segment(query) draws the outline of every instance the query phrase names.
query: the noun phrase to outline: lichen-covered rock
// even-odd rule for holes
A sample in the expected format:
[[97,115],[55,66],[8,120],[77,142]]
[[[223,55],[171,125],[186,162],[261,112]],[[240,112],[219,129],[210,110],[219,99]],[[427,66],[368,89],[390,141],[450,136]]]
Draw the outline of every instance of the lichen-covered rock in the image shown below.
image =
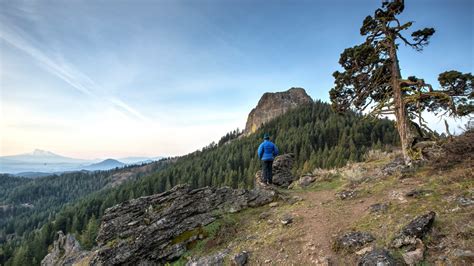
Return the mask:
[[404,227],[401,231],[395,238],[392,243],[393,246],[397,248],[407,245],[416,245],[417,242],[416,239],[422,239],[426,233],[430,230],[433,224],[436,214],[435,212],[431,211],[431,212],[417,217]]
[[396,261],[387,250],[381,249],[376,249],[365,254],[359,261],[358,265],[361,266],[386,266],[399,265]]
[[[286,188],[296,179],[291,172],[294,159],[294,155],[290,153],[291,154],[284,154],[276,157],[273,163],[272,169],[273,179],[272,177],[273,184],[277,186]],[[255,176],[255,188],[266,188],[269,186],[262,182],[262,170],[258,170]]]
[[288,153],[290,154],[284,154],[276,157],[273,163],[273,184],[277,185],[278,186],[287,188],[296,178],[292,173],[291,171],[294,160],[294,154]]
[[465,207],[470,206],[474,204],[474,199],[466,197],[460,196],[457,199],[457,203],[461,206]]
[[72,265],[88,255],[88,252],[82,250],[80,245],[73,235],[70,234],[64,235],[62,231],[58,231],[58,239],[53,242],[53,248],[49,254],[47,254],[41,262],[41,266],[71,265]]
[[268,93],[263,94],[257,105],[250,113],[247,120],[244,134],[247,135],[254,133],[262,125],[277,117],[282,115],[288,111],[299,106],[312,103],[313,101],[303,88],[292,88],[284,92]]
[[107,209],[103,217],[97,240],[99,247],[93,263],[106,265],[117,264],[161,264],[178,259],[187,249],[187,246],[197,240],[202,233],[202,227],[213,222],[223,213],[236,212],[248,207],[262,206],[276,199],[276,192],[269,190],[249,190],[239,189],[235,190],[227,187],[217,188],[206,187],[192,190],[189,186],[181,185],[163,193],[131,200]]
[[370,233],[364,232],[351,232],[343,235],[337,238],[334,244],[335,251],[336,250],[354,251],[375,240],[375,236],[374,238]]

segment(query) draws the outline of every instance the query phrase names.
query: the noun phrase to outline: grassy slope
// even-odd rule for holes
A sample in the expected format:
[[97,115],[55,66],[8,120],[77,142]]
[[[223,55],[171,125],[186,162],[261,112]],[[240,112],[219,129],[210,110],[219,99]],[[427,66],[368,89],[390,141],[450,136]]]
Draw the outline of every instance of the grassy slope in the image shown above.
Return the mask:
[[[393,237],[401,228],[415,217],[433,209],[437,214],[433,230],[424,240],[427,247],[424,262],[432,264],[441,256],[446,256],[455,264],[473,263],[452,255],[455,249],[468,250],[474,246],[473,206],[464,207],[458,206],[457,197],[461,195],[471,197],[474,189],[473,168],[472,161],[466,161],[448,170],[440,171],[431,166],[423,166],[401,177],[400,172],[387,176],[381,175],[381,168],[393,159],[397,153],[372,156],[376,159],[351,165],[331,171],[318,171],[318,175],[325,176],[310,187],[303,189],[299,188],[282,191],[290,196],[296,196],[304,199],[294,204],[279,202],[278,207],[272,208],[268,206],[246,210],[240,213],[227,215],[222,219],[204,228],[204,239],[196,243],[176,265],[184,264],[187,259],[212,254],[227,247],[232,255],[244,250],[251,252],[250,259],[251,264],[269,263],[283,265],[290,263],[304,265],[324,262],[324,257],[328,256],[332,262],[339,264],[344,262],[354,264],[358,259],[357,255],[344,252],[335,252],[332,248],[334,237],[351,230],[360,230],[372,233],[377,238],[373,245],[380,247],[388,247]],[[334,194],[345,189],[353,189],[358,193],[355,198],[347,200],[339,200]],[[386,213],[374,214],[369,212],[369,206],[376,203],[388,203],[389,207]],[[417,198],[405,197],[405,193],[414,189],[423,189],[433,191]],[[294,217],[294,222],[289,226],[283,226],[280,222],[280,217],[288,212]],[[402,256],[397,250],[392,250],[393,256]],[[267,213],[268,217],[260,219],[261,213]]]

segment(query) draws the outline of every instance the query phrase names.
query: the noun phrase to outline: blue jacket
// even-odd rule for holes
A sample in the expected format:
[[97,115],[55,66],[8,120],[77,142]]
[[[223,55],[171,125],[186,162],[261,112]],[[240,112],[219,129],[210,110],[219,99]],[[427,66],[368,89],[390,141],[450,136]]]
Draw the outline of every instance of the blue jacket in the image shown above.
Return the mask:
[[266,161],[271,161],[275,159],[273,158],[279,154],[279,152],[277,146],[270,141],[268,140],[263,140],[265,141],[261,143],[258,149],[258,156],[261,160]]

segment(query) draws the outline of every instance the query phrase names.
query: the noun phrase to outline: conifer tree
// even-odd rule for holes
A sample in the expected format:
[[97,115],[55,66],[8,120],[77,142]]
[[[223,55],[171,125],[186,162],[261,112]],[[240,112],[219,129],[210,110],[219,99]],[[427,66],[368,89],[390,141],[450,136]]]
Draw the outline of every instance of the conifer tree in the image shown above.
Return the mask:
[[[409,165],[413,156],[412,147],[422,132],[421,128],[427,128],[421,115],[424,110],[438,114],[456,116],[468,115],[474,111],[474,98],[472,87],[474,79],[471,73],[464,74],[458,71],[447,71],[440,74],[438,80],[440,84],[440,88],[436,90],[422,79],[413,76],[403,79],[401,75],[397,52],[400,43],[421,52],[429,42],[430,38],[436,31],[432,28],[426,28],[412,32],[411,39],[402,34],[414,24],[410,21],[402,24],[397,17],[404,11],[404,0],[383,1],[382,7],[376,10],[373,16],[367,16],[364,21],[359,33],[367,38],[364,43],[344,50],[340,57],[339,63],[343,68],[344,72],[334,71],[335,87],[329,92],[333,108],[338,111],[345,111],[351,108],[363,111],[367,110],[374,116],[393,114],[396,119],[396,125],[399,135],[405,161]],[[413,122],[417,118],[417,123]]]

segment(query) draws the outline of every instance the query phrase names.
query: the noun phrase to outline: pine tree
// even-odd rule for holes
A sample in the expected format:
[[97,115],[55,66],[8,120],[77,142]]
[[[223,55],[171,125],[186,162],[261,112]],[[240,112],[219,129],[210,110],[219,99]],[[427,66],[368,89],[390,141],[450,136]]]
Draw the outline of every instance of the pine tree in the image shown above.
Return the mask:
[[90,249],[94,246],[98,231],[99,226],[95,216],[93,216],[89,218],[86,229],[82,234],[81,238],[82,240],[82,244],[85,249]]
[[[430,38],[436,31],[432,28],[425,28],[411,33],[412,40],[401,34],[412,26],[413,22],[400,23],[398,16],[404,11],[404,0],[383,1],[382,7],[376,10],[373,16],[366,17],[360,30],[360,34],[366,37],[366,42],[344,50],[339,61],[344,70],[343,72],[337,71],[333,74],[336,86],[330,91],[330,96],[334,109],[338,111],[345,111],[352,107],[361,110],[369,110],[372,115],[377,116],[389,114],[394,114],[404,157],[407,164],[411,162],[411,149],[413,144],[422,132],[421,128],[428,129],[424,123],[421,115],[423,111],[438,113],[443,110],[447,115],[458,116],[468,115],[474,111],[474,96],[472,88],[474,78],[471,73],[464,74],[457,71],[447,71],[439,75],[440,89],[435,90],[422,79],[411,77],[403,79],[401,75],[397,52],[400,42],[421,52],[429,42]],[[418,119],[417,124],[413,122],[414,118]]]

